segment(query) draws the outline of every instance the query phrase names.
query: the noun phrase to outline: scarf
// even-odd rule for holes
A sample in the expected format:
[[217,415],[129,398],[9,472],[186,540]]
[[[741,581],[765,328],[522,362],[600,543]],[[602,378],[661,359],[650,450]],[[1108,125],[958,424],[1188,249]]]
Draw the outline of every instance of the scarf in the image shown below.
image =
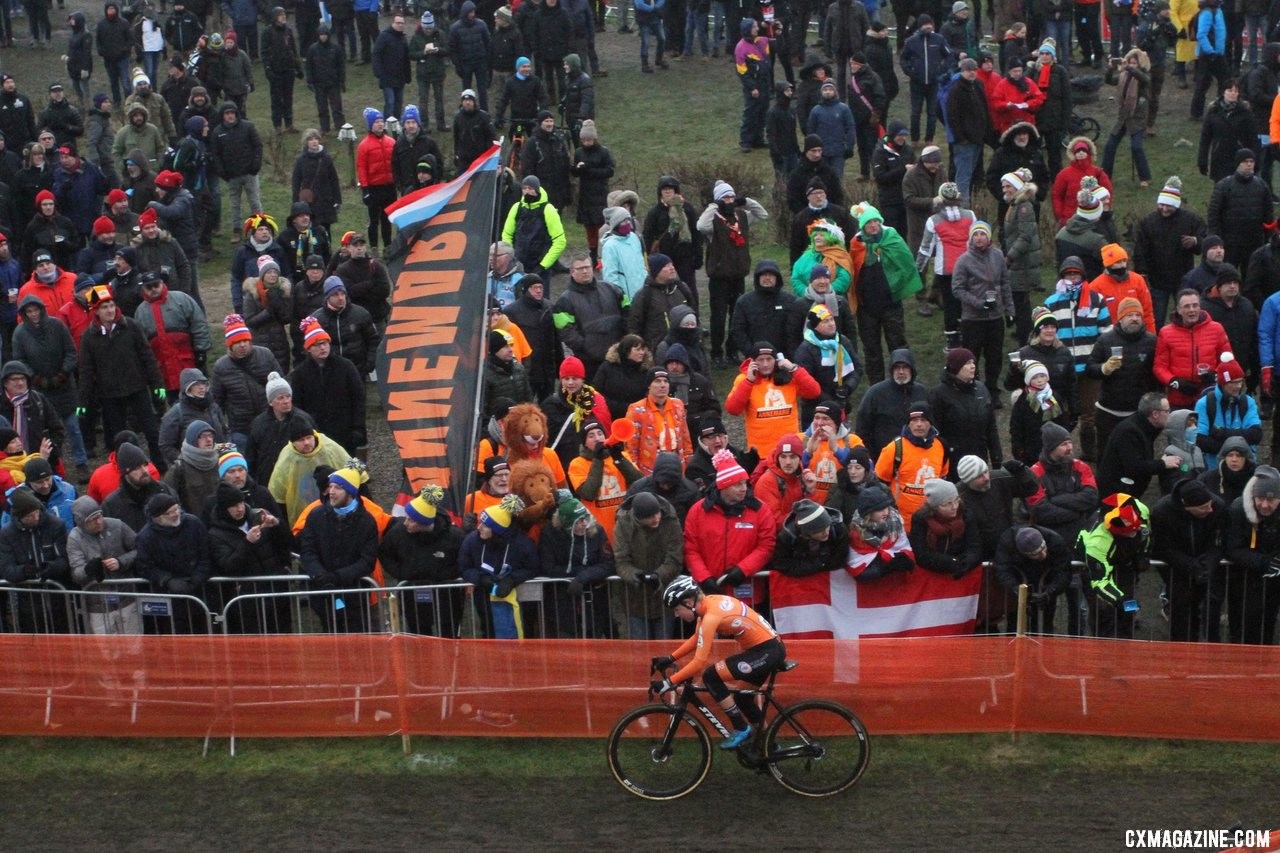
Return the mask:
[[585,383],[579,391],[567,397],[566,401],[572,406],[573,410],[571,415],[576,433],[580,431],[585,418],[593,413],[595,402],[596,389]]
[[13,428],[22,439],[23,447],[31,447],[28,438],[28,421],[26,407],[30,391],[14,396],[7,395],[13,411]]
[[826,245],[820,251],[826,265],[833,270],[837,267],[844,269],[849,275],[851,284],[855,278],[854,262],[847,249],[841,245]]
[[209,471],[217,468],[219,454],[216,448],[202,449],[183,441],[180,452],[180,458],[183,463],[199,471]]
[[274,238],[270,238],[265,242],[260,242],[250,236],[247,241],[252,248],[259,254],[263,253],[267,250]]
[[730,244],[736,248],[742,248],[745,244],[745,238],[741,232],[741,221],[735,214],[731,219],[723,215],[722,210],[717,208],[715,217],[722,222],[726,230],[726,236]]
[[[872,523],[866,520],[860,515],[855,513],[850,523],[862,542],[874,550],[881,550],[881,545],[891,546],[904,531],[902,518],[898,510],[892,509],[883,523]],[[888,555],[884,559],[889,559],[893,555]]]
[[945,520],[933,513],[927,519],[926,541],[930,548],[936,550],[945,550],[948,544],[963,537],[965,530],[965,525],[963,515],[958,513],[952,520]]
[[670,395],[677,398],[687,405],[689,401],[689,394],[691,382],[690,374],[686,373],[682,374],[677,374],[673,373],[669,375],[670,389]]
[[804,340],[820,350],[822,366],[834,367],[836,384],[840,385],[846,377],[854,371],[854,363],[850,354],[841,343],[839,335],[829,339],[819,338],[814,330],[805,327],[803,334]]
[[52,284],[57,280],[59,272],[56,266],[53,270],[46,272],[36,272],[35,277],[37,281],[43,284]]
[[837,296],[832,290],[824,294],[818,294],[810,284],[804,292],[804,297],[815,304],[821,303],[830,311],[833,317],[839,317],[837,300]]
[[923,438],[919,438],[910,432],[909,426],[904,425],[901,430],[900,436],[912,444],[923,449],[929,449],[932,445],[934,440],[938,435],[936,428],[931,427],[927,435]]
[[357,498],[352,500],[343,507],[335,507],[334,510],[337,515],[341,517],[347,516],[353,513],[361,501]]
[[1051,76],[1053,65],[1047,64],[1037,62],[1038,75],[1037,76],[1037,84],[1042,92],[1047,92]]
[[1050,385],[1046,384],[1043,389],[1037,390],[1029,386],[1024,389],[1024,396],[1032,411],[1041,413],[1045,421],[1055,420],[1062,415],[1063,410]]
[[302,231],[298,232],[296,243],[295,260],[295,269],[302,269],[305,265],[306,257],[310,254],[315,253],[313,248],[314,244],[314,234],[311,228],[309,227]]
[[668,208],[669,222],[666,235],[678,243],[687,243],[692,241],[687,218],[683,209],[683,204],[676,198]]

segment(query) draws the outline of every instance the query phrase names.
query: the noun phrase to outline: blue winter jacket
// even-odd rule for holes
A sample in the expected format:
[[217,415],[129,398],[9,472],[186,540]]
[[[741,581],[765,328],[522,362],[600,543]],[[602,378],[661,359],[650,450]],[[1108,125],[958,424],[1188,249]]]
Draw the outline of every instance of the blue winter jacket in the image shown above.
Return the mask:
[[[1217,454],[1225,440],[1232,436],[1241,436],[1255,453],[1263,435],[1263,429],[1256,402],[1251,395],[1242,393],[1232,405],[1225,405],[1221,387],[1215,386],[1211,393],[1204,394],[1196,401],[1195,410],[1197,421],[1196,445],[1203,453],[1207,468],[1214,469],[1218,463]],[[1211,397],[1213,405],[1212,418],[1209,414]]]
[[847,104],[837,99],[820,101],[811,109],[806,122],[806,134],[817,134],[821,138],[824,152],[830,156],[847,156],[853,151],[855,122],[852,112]]
[[906,40],[900,56],[900,65],[909,78],[925,84],[931,84],[938,80],[948,69],[948,58],[952,52],[944,39],[937,31],[928,34],[918,31]]
[[1220,56],[1225,54],[1226,42],[1226,30],[1225,19],[1221,9],[1204,9],[1198,13],[1196,37],[1197,46],[1196,51],[1196,56]]

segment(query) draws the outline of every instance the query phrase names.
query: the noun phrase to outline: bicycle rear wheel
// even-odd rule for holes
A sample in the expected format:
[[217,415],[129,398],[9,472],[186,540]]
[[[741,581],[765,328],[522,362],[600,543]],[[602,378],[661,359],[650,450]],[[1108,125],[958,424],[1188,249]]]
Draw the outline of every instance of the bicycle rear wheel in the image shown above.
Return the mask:
[[609,766],[617,781],[632,794],[651,800],[671,800],[683,796],[698,786],[706,776],[711,766],[711,741],[706,731],[691,714],[664,704],[642,705],[625,714],[614,727],[608,738],[607,749]]
[[856,783],[869,764],[870,750],[868,734],[864,725],[851,711],[837,703],[823,700],[806,700],[785,708],[767,729],[764,748],[769,770],[778,782],[795,793],[812,797],[829,796],[844,790]]

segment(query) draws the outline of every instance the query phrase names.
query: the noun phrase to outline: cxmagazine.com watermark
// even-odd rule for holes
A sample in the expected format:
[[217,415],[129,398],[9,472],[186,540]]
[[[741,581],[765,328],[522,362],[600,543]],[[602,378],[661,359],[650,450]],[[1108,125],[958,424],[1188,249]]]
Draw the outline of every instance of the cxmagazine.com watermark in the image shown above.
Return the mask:
[[1272,830],[1262,830],[1235,828],[1224,829],[1130,829],[1125,831],[1124,840],[1126,849],[1201,849],[1222,850],[1230,848],[1261,849],[1266,850],[1270,847]]

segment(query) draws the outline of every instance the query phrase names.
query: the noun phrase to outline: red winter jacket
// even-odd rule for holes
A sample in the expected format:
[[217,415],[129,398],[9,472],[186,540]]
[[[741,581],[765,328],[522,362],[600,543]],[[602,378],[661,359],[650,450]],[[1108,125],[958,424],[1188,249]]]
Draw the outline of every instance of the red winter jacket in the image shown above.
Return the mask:
[[[53,317],[57,317],[62,306],[66,303],[74,300],[74,286],[77,276],[73,272],[62,270],[56,280],[50,285],[46,285],[36,280],[34,274],[21,286],[16,304],[20,304],[27,295],[35,295],[45,304],[47,315]],[[23,320],[23,315],[19,313],[17,319],[20,324]]]
[[1054,214],[1060,226],[1065,225],[1066,221],[1074,214],[1078,206],[1078,196],[1083,178],[1087,176],[1095,177],[1101,187],[1113,192],[1112,182],[1108,174],[1093,162],[1093,156],[1096,156],[1096,147],[1086,139],[1091,151],[1091,156],[1082,161],[1077,161],[1068,152],[1069,161],[1058,173],[1054,181],[1052,192]]
[[686,566],[693,579],[698,582],[721,575],[732,566],[738,566],[748,578],[767,567],[772,558],[775,545],[777,522],[771,510],[749,492],[743,503],[734,508],[734,515],[726,514],[713,489],[712,494],[692,507],[686,517],[684,550]]
[[77,299],[73,299],[63,305],[58,314],[59,319],[66,325],[71,334],[74,345],[78,353],[82,335],[91,323],[94,315],[94,310]]
[[1231,351],[1231,346],[1223,327],[1202,310],[1200,320],[1190,327],[1184,325],[1179,315],[1174,313],[1171,322],[1161,328],[1158,335],[1153,373],[1158,382],[1165,385],[1176,379],[1180,387],[1168,389],[1168,398],[1171,409],[1192,408],[1204,387],[1211,387],[1216,380],[1210,379],[1207,385],[1200,385],[1199,366],[1204,365],[1210,370],[1216,370],[1222,354]]
[[[1036,83],[1024,76],[1027,86],[1025,93],[1005,77],[998,78],[988,98],[991,109],[991,117],[997,134],[1002,134],[1013,125],[1019,122],[1025,122],[1035,125],[1036,121],[1035,115],[1045,101],[1045,96]],[[1021,103],[1028,104],[1025,109],[1012,106]]]
[[365,188],[377,186],[394,186],[394,181],[392,152],[396,141],[387,133],[380,137],[370,133],[358,145],[356,155],[357,181],[360,187]]

